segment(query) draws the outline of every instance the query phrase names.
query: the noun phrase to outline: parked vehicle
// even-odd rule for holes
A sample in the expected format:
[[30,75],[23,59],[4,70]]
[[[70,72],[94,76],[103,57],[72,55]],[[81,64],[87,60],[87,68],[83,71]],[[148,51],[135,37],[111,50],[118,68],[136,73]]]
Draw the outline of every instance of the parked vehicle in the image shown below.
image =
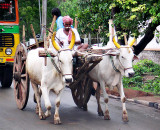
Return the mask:
[[0,0],[0,13],[1,11],[0,20],[0,78],[1,86],[4,88],[8,88],[11,86],[12,82],[13,69],[13,65],[15,53],[17,46],[20,42],[19,29],[19,23],[18,4],[18,0]]

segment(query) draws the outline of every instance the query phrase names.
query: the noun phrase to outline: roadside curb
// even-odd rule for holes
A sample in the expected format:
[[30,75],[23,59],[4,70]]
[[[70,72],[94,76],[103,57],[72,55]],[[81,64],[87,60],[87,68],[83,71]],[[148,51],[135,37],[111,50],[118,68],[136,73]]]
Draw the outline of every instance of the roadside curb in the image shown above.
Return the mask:
[[[160,111],[160,104],[156,102],[152,102],[143,100],[131,99],[127,99],[128,102],[133,102],[139,104],[146,105],[144,106],[152,107],[156,109],[159,109]],[[109,95],[110,98],[121,100],[119,99],[121,98],[113,95]]]

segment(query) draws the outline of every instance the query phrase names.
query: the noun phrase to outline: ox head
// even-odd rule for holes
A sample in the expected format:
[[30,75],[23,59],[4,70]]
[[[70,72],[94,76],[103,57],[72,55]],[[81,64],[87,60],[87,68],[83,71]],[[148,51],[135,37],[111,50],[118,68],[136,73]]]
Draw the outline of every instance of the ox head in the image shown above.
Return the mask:
[[118,49],[117,51],[118,51],[116,59],[118,66],[119,64],[118,68],[122,75],[127,77],[131,77],[134,76],[134,71],[132,66],[133,66],[132,64],[134,56],[134,54],[132,48],[131,48],[135,41],[135,39],[133,39],[129,45],[123,45],[123,46],[118,44],[113,37],[113,42]]
[[58,57],[59,67],[63,78],[63,82],[66,83],[64,84],[68,86],[72,81],[73,83],[73,76],[72,78],[73,68],[73,60],[72,51],[68,49],[64,49],[66,50],[60,50],[58,53]]

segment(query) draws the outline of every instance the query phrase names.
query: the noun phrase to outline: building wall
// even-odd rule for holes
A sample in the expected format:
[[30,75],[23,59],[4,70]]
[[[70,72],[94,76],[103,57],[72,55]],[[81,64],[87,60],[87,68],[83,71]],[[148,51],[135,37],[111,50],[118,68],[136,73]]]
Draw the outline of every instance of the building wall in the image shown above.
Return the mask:
[[[157,40],[157,37],[154,37],[147,45],[143,51],[138,55],[139,60],[138,61],[140,60],[147,59],[151,60],[156,63],[159,64],[160,64],[160,43],[159,42],[160,40]],[[141,37],[137,39],[137,43],[139,43],[139,41],[144,37]],[[135,62],[137,62],[136,60]]]
[[134,61],[134,63],[139,62],[137,61],[142,60],[146,59],[151,60],[156,63],[159,64],[160,64],[160,49],[159,51],[157,50],[145,50],[141,52],[138,56],[139,59]]

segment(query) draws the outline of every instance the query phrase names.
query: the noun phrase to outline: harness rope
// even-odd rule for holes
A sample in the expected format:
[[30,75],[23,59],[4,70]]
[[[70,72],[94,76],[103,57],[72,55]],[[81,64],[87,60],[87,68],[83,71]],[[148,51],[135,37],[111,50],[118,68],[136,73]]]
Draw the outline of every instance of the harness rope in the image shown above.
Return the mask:
[[[52,63],[56,69],[56,70],[61,74],[63,75],[61,76],[70,75],[74,75],[72,74],[63,74],[62,73],[58,66],[56,64],[51,56],[48,52],[47,50],[46,53],[49,58],[50,58]],[[65,51],[64,49],[63,51]],[[66,48],[66,50],[67,50],[67,49]],[[59,52],[60,52],[60,51],[59,50]]]
[[113,69],[117,72],[121,72],[115,67],[113,60],[113,56],[110,55],[110,57]]
[[[114,64],[113,57],[114,56],[110,56],[111,61],[113,69],[117,72],[120,72],[115,66]],[[119,59],[118,60],[119,62],[121,67],[125,70],[124,71],[128,69],[134,68],[132,67],[125,68]]]
[[47,50],[46,52],[47,56],[50,58],[52,63],[58,72],[61,73],[60,69],[58,67],[54,61],[51,56],[48,52]]

